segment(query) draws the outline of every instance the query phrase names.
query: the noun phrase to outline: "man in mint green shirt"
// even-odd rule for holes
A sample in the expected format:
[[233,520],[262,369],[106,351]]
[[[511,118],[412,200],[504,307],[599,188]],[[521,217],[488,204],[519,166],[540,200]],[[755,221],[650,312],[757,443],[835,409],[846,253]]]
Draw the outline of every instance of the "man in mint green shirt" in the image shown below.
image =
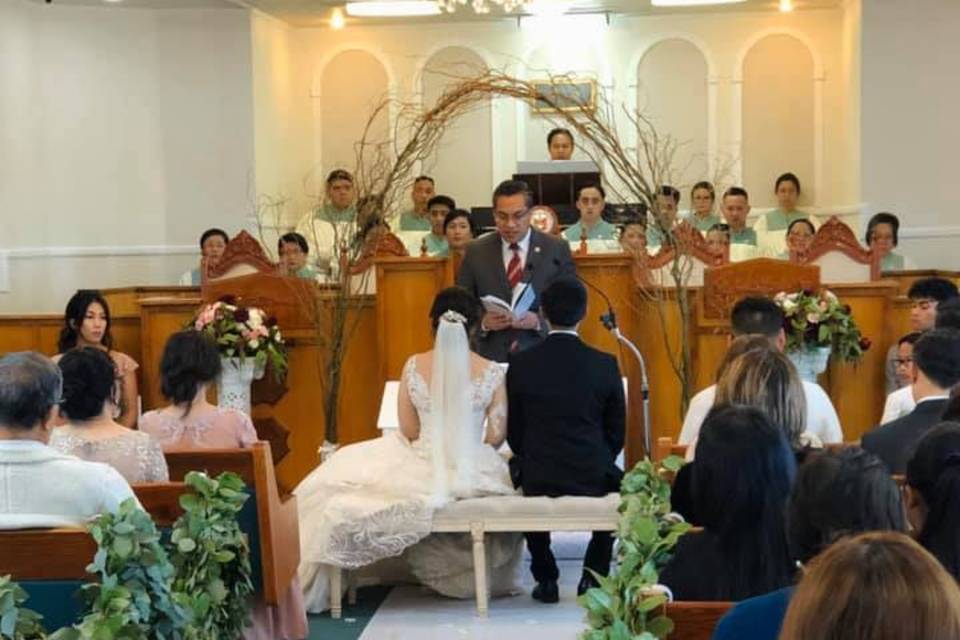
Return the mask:
[[665,237],[668,232],[672,231],[677,222],[677,217],[680,198],[680,192],[672,186],[664,185],[658,189],[656,200],[656,209],[653,213],[652,219],[647,230],[647,244],[650,248],[662,245]]
[[565,230],[563,234],[564,238],[570,242],[578,242],[584,237],[588,240],[615,240],[615,226],[602,219],[602,214],[605,208],[605,191],[600,183],[584,184],[578,189],[577,198],[575,204],[580,214],[579,221]]
[[439,256],[446,255],[449,247],[444,230],[444,221],[447,215],[456,208],[455,200],[445,195],[438,195],[433,197],[428,201],[427,206],[431,228],[430,232],[424,236],[423,241],[426,247],[427,255],[432,256]]
[[754,230],[745,225],[750,211],[749,198],[747,191],[743,188],[734,186],[727,189],[722,198],[721,206],[724,218],[730,229],[730,244],[741,244],[757,246],[757,236]]
[[432,227],[429,212],[429,200],[435,196],[435,184],[433,178],[421,174],[414,181],[411,193],[413,208],[400,214],[399,231],[429,231]]

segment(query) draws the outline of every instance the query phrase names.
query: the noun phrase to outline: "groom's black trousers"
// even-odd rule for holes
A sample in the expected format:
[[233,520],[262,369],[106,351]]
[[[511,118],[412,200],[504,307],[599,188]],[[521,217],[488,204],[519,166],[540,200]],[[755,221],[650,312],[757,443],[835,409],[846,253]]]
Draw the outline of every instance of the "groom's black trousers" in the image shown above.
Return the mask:
[[[550,532],[526,532],[524,536],[531,556],[531,571],[536,582],[558,581],[559,573],[555,558],[550,547]],[[594,531],[584,557],[584,569],[591,569],[601,575],[608,575],[611,561],[614,538],[611,531]]]

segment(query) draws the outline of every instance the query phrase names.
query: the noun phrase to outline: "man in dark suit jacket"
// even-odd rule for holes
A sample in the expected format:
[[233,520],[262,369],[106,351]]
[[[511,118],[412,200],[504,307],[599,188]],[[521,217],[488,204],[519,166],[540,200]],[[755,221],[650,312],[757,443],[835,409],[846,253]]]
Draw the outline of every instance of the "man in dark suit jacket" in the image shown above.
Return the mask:
[[862,437],[862,447],[880,457],[894,474],[903,474],[916,444],[927,431],[939,423],[948,401],[950,389],[960,382],[960,332],[952,329],[934,329],[923,334],[914,345],[913,358],[916,372],[912,389],[917,404],[912,412],[898,419],[876,428]]
[[[514,483],[528,496],[602,496],[618,490],[623,473],[614,463],[624,444],[625,418],[625,399],[617,361],[613,356],[585,345],[577,334],[577,328],[586,311],[586,290],[575,278],[558,278],[541,295],[542,308],[550,328],[549,336],[541,343],[511,356],[507,375],[508,417],[507,439],[513,454],[510,464]],[[531,569],[537,584],[532,597],[543,602],[556,602],[558,598],[557,581],[559,574],[550,546],[550,533],[537,532],[524,534],[532,559]],[[583,576],[578,587],[578,595],[597,583],[586,568],[605,576],[609,570],[613,540],[610,532],[594,532],[585,556]]]
[[[527,184],[521,181],[504,181],[495,189],[493,196],[493,209],[496,231],[469,243],[457,277],[457,284],[465,288],[479,298],[486,295],[494,295],[510,304],[512,296],[512,283],[529,282],[538,296],[553,279],[561,275],[573,274],[575,270],[568,244],[564,240],[551,237],[531,228],[530,219],[531,196]],[[524,316],[514,320],[509,313],[486,312],[482,320],[481,329],[474,344],[477,353],[489,359],[505,362],[510,352],[524,349],[542,340],[545,334],[538,313],[539,299]]]

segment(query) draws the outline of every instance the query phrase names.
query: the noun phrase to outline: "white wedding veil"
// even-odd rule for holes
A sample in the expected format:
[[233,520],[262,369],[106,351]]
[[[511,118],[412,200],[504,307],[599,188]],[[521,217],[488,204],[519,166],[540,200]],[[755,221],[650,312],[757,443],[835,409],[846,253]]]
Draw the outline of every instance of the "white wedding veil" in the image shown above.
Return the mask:
[[471,405],[472,389],[470,370],[470,351],[465,317],[456,311],[448,310],[441,315],[435,337],[430,395],[429,430],[432,446],[433,481],[432,496],[435,502],[441,504],[454,497],[467,495],[475,485],[475,472],[479,438],[471,427],[473,418]]

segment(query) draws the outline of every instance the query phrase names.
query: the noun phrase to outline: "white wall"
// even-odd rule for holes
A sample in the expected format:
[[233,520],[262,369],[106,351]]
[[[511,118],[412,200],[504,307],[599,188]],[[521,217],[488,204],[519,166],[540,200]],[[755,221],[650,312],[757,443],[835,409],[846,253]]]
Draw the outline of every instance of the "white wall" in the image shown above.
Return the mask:
[[915,0],[909,3],[892,0],[866,0],[862,7],[861,141],[863,198],[868,214],[885,209],[894,212],[901,218],[901,247],[920,267],[960,268],[960,256],[956,249],[960,234],[957,198],[953,188],[957,183],[960,124],[957,115],[960,98],[960,84],[957,80],[960,61],[960,3],[949,0]]
[[0,251],[7,262],[0,271],[0,312],[59,311],[75,288],[170,283],[196,260],[196,238],[205,227],[221,226],[234,233],[244,225],[254,191],[250,28],[248,12],[241,10],[148,10],[89,7],[46,6],[22,0],[0,2]]

